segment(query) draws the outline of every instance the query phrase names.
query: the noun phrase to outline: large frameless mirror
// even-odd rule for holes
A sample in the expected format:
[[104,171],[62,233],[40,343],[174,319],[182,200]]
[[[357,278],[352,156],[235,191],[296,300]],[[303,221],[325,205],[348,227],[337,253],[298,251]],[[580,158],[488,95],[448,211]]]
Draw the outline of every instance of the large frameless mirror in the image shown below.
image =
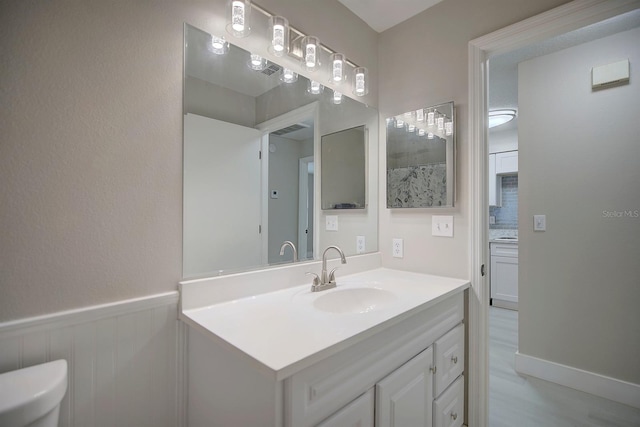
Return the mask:
[[454,206],[455,193],[455,111],[453,102],[427,107],[388,118],[386,122],[387,136],[387,208],[445,208]]
[[[315,87],[310,80],[264,58],[252,56],[250,52],[225,41],[220,50],[213,35],[185,23],[184,116],[184,147],[183,278],[192,278],[224,274],[292,262],[317,259],[319,252],[328,245],[339,245],[347,255],[377,251],[377,209],[367,209],[329,214],[339,216],[339,230],[327,230],[325,212],[321,210],[320,185],[322,174],[321,137],[359,127],[366,135],[367,171],[361,171],[366,178],[366,201],[377,205],[377,166],[378,114],[376,110],[346,96],[336,101],[333,91]],[[366,241],[365,250],[357,241]],[[337,168],[336,176],[344,172]]]

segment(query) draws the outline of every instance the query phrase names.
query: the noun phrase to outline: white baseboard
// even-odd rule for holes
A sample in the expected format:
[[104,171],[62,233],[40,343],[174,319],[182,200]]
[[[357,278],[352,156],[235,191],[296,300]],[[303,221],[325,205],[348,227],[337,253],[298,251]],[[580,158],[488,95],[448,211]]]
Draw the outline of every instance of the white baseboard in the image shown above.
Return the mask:
[[531,376],[578,390],[640,409],[640,385],[624,381],[587,371],[516,352],[515,359],[515,369],[518,373]]

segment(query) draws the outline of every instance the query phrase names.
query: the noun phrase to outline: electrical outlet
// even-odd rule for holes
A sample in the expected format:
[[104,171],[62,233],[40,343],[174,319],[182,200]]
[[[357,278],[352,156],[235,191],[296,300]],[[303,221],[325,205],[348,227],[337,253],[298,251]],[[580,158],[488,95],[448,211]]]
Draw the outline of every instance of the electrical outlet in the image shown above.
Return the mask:
[[435,236],[449,237],[453,237],[453,216],[432,215],[432,235]]
[[534,215],[534,231],[546,231],[546,215]]
[[328,215],[325,217],[326,221],[326,231],[338,231],[338,216],[336,215]]
[[392,242],[392,256],[396,258],[403,258],[403,239],[399,238],[394,238]]
[[360,254],[365,252],[365,236],[357,236],[356,241],[356,253]]
[[496,222],[496,217],[494,216],[489,216],[489,223],[490,225],[494,225]]

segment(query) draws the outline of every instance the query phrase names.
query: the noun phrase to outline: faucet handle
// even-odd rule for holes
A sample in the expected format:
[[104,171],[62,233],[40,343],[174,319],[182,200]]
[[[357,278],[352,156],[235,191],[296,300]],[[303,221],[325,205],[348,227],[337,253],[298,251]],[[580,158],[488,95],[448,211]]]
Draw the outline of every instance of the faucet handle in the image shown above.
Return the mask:
[[312,284],[312,290],[320,285],[320,278],[317,274],[309,272],[304,273],[307,275],[312,275],[314,276]]
[[340,267],[336,267],[330,271],[329,276],[329,282],[335,282],[335,271]]

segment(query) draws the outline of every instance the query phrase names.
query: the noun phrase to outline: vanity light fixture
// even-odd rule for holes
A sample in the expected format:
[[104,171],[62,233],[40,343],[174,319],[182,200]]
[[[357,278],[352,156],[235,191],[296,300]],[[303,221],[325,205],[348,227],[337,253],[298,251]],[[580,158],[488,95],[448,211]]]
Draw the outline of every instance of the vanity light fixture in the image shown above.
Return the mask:
[[313,71],[317,70],[320,66],[319,54],[321,49],[319,38],[314,36],[305,36],[302,41],[303,62],[307,71]]
[[430,126],[434,126],[435,124],[435,114],[433,111],[429,111],[427,115],[427,125]]
[[424,136],[426,135],[426,131],[424,129],[420,128],[419,130],[418,128],[418,135],[420,136]]
[[409,124],[407,128],[407,131],[411,133],[415,131],[415,125]]
[[309,83],[308,89],[307,89],[310,94],[312,94],[316,95],[322,93],[324,88],[320,83],[316,81],[310,80]]
[[229,48],[229,44],[225,39],[224,37],[219,37],[214,35],[212,38],[211,44],[212,48],[212,52],[218,55],[221,55],[226,54]]
[[444,130],[444,118],[443,116],[439,116],[436,120],[437,127],[438,131],[443,132]]
[[445,135],[448,136],[452,135],[453,133],[453,122],[451,121],[446,121],[444,124],[445,131]]
[[395,126],[397,128],[403,128],[405,123],[404,122],[404,121],[400,119],[396,119]]
[[428,132],[427,135],[427,139],[434,139],[434,134],[432,132]]
[[250,56],[249,67],[253,70],[257,71],[261,71],[265,69],[267,64],[267,60],[261,56],[256,54],[251,54]]
[[419,122],[424,122],[425,118],[424,114],[424,110],[423,109],[419,109],[417,110],[416,111],[416,120]]
[[296,82],[298,78],[298,74],[287,68],[283,68],[281,77],[281,81],[285,83],[292,83]]
[[339,84],[345,80],[344,71],[344,66],[346,58],[344,54],[338,53],[333,53],[330,58],[331,64],[331,71],[330,80],[334,83]]
[[500,110],[493,110],[489,112],[489,128],[491,128],[504,124],[513,120],[516,116],[516,110],[512,109],[504,109]]
[[341,92],[337,91],[334,90],[332,100],[333,104],[335,104],[337,105],[342,103],[343,94]]
[[279,16],[272,16],[270,19],[270,27],[271,41],[269,49],[275,56],[281,56],[287,53],[289,49],[289,24],[286,18]]
[[244,37],[250,34],[250,24],[251,0],[231,0],[229,9],[230,13],[230,22],[227,27],[228,31],[236,37]]
[[366,67],[356,67],[354,71],[354,94],[357,96],[364,96],[368,94],[368,71]]

